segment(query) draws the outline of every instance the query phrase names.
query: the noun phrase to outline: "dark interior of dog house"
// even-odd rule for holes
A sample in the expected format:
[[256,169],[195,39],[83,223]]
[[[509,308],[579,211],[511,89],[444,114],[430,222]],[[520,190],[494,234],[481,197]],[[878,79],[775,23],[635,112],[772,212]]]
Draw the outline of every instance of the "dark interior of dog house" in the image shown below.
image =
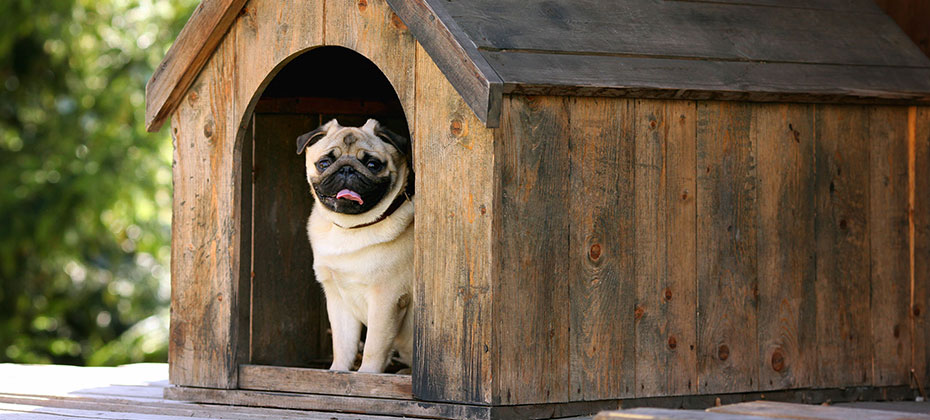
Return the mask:
[[242,278],[250,279],[248,316],[249,344],[248,364],[294,367],[328,368],[332,360],[331,340],[323,293],[314,276],[313,258],[305,226],[314,202],[305,176],[305,156],[294,153],[294,139],[335,117],[344,126],[363,125],[368,118],[375,118],[395,132],[409,137],[409,131],[401,104],[390,82],[374,64],[362,55],[343,47],[321,47],[299,54],[276,74],[262,93],[253,113],[243,146],[243,168],[252,167],[251,172],[242,170],[243,182],[243,224],[243,232],[250,232],[249,247],[243,246],[243,252],[250,253],[250,273]]

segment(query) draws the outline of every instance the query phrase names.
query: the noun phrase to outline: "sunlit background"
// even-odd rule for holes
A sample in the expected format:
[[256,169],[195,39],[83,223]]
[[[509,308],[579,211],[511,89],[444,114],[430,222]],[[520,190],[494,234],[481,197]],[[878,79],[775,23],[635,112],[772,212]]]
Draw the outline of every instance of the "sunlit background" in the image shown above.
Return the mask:
[[144,85],[198,1],[90,0],[64,1],[4,0],[0,5],[0,362],[108,365],[147,361],[166,361],[169,288],[172,144],[167,129],[153,135],[144,131]]

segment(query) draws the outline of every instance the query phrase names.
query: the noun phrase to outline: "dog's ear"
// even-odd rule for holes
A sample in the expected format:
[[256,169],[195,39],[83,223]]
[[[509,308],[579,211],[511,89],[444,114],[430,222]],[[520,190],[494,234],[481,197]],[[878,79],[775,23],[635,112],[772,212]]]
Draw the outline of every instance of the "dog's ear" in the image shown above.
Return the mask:
[[375,120],[370,119],[366,125],[374,123],[373,132],[375,135],[393,146],[409,160],[412,153],[411,143],[409,139],[391,131],[384,127]]
[[313,130],[298,137],[296,141],[297,150],[296,154],[301,154],[306,149],[320,139],[326,136],[329,130],[334,126],[338,126],[338,120],[334,119],[321,126]]

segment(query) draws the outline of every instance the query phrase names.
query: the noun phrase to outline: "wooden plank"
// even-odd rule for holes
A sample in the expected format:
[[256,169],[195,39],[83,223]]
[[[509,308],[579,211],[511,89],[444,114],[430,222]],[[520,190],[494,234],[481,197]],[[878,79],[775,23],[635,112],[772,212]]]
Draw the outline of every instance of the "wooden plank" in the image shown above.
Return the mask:
[[413,399],[411,375],[381,374],[370,374],[354,372],[346,372],[317,369],[289,368],[276,366],[243,365],[239,366],[239,385],[240,389],[354,396],[364,396],[382,398]]
[[[411,32],[386,2],[378,0],[355,2],[349,2],[342,0],[327,0],[324,5],[325,11],[323,44],[343,46],[361,54],[376,64],[390,81],[404,109],[410,127],[414,126],[415,104],[415,91],[416,43]],[[339,113],[334,110],[325,113]]]
[[365,413],[369,414],[434,418],[465,419],[490,419],[490,407],[384,398],[373,398],[327,395],[305,394],[243,390],[230,390],[184,387],[170,387],[165,390],[166,398],[205,403],[233,405],[252,407],[277,407],[301,410],[314,410],[341,413]]
[[503,80],[503,94],[606,96],[665,99],[724,100],[770,102],[901,103],[930,103],[930,69],[872,66],[838,66],[813,64],[738,62],[664,58],[550,54],[540,52],[484,51],[484,55]]
[[196,386],[235,387],[241,329],[238,321],[239,287],[238,281],[243,253],[241,235],[242,168],[240,162],[242,143],[236,141],[237,131],[232,120],[234,106],[231,87],[222,76],[234,72],[233,42],[223,44],[211,58],[172,119],[172,133],[175,143],[173,179],[174,188],[172,236],[171,280],[171,327],[169,345],[170,378],[172,383]]
[[815,230],[817,251],[817,276],[816,280],[817,310],[818,376],[815,384],[826,387],[870,384],[872,348],[869,308],[870,281],[869,228],[869,119],[866,107],[825,105],[816,107],[816,146]]
[[[569,172],[569,101],[560,97],[507,97],[503,109],[500,129],[495,132],[495,165],[499,178],[495,201],[496,242],[495,265],[494,303],[495,333],[496,348],[493,353],[495,386],[493,403],[506,405],[569,401],[570,368],[569,317],[567,312],[570,308],[568,276],[568,265],[562,262],[569,253],[569,215],[570,189],[564,178]],[[534,380],[526,381],[527,372],[534,372]]]
[[910,219],[909,224],[911,295],[910,313],[912,326],[913,348],[912,365],[925,391],[930,393],[930,336],[930,282],[930,195],[925,193],[930,190],[930,107],[918,107],[909,111],[909,201]]
[[489,404],[492,399],[492,350],[495,346],[491,332],[494,327],[492,316],[492,218],[498,210],[493,198],[495,183],[492,133],[485,128],[422,48],[417,48],[416,87],[417,103],[431,105],[418,107],[415,120],[429,122],[416,125],[414,131],[414,169],[417,175],[414,264],[417,277],[414,291],[415,337],[413,388],[415,397],[422,400],[471,402]]
[[768,401],[757,401],[711,408],[709,412],[731,414],[740,416],[751,415],[769,418],[786,418],[804,420],[897,420],[930,420],[930,415],[862,409],[857,409],[817,405],[797,404]]
[[758,290],[757,254],[758,202],[757,190],[756,155],[750,136],[751,105],[745,104],[710,102],[698,104],[696,137],[697,186],[696,208],[697,216],[697,359],[699,383],[698,392],[707,393],[745,391],[758,389],[758,347],[756,337]]
[[158,131],[164,122],[182,100],[188,89],[213,54],[241,9],[246,4],[246,0],[202,1],[195,10],[146,85],[146,129],[151,132]]
[[477,118],[489,128],[499,127],[502,99],[500,79],[464,32],[445,10],[446,3],[435,0],[387,0],[391,7],[415,36],[418,41],[472,110]]
[[749,136],[758,157],[757,173],[759,217],[758,246],[759,285],[758,328],[759,358],[757,362],[760,389],[786,389],[813,386],[817,368],[815,329],[816,293],[814,288],[815,276],[814,219],[814,124],[813,105],[760,104],[754,105]]
[[874,0],[898,25],[923,52],[925,55],[930,56],[930,27],[926,24],[930,19],[930,2],[918,0]]
[[775,7],[786,7],[808,9],[815,9],[845,11],[853,11],[873,13],[879,13],[880,11],[872,0],[769,0],[673,0],[676,1],[689,1],[703,3],[719,3],[741,5],[745,4]]
[[910,383],[911,341],[909,322],[909,310],[910,288],[908,234],[908,151],[907,146],[908,110],[903,107],[869,107],[869,171],[870,191],[869,216],[871,268],[871,340],[873,344],[872,371],[872,385],[903,385]]
[[315,278],[312,264],[313,256],[306,230],[307,220],[313,205],[313,198],[306,180],[305,156],[295,154],[291,140],[318,127],[320,122],[319,115],[254,114],[253,191],[253,236],[251,287],[251,316],[250,323],[251,339],[249,363],[302,367],[318,367],[313,363],[332,358],[331,341],[326,330],[327,316],[324,293]]
[[[574,98],[569,105],[571,127],[568,140],[571,155],[555,155],[569,160],[570,176],[566,182],[570,185],[568,218],[571,227],[569,239],[570,336],[571,380],[570,399],[575,400],[595,400],[634,395],[634,338],[629,332],[633,330],[634,280],[634,265],[633,194],[634,104],[632,100],[605,98]],[[557,137],[543,137],[541,141],[563,143],[564,139]]]
[[694,393],[697,389],[695,303],[695,221],[695,104],[691,102],[638,100],[635,107],[635,220],[636,273],[635,342],[636,373],[635,396],[640,397]]
[[594,418],[594,420],[627,419],[679,420],[734,420],[739,419],[758,420],[765,419],[768,417],[750,416],[735,416],[727,414],[693,410],[682,410],[658,408],[636,408],[632,409],[600,412]]
[[579,0],[564,4],[544,3],[529,5],[518,1],[477,0],[466,2],[447,2],[443,5],[472,41],[481,49],[495,51],[544,51],[559,54],[585,54],[641,56],[743,61],[930,68],[930,62],[884,14],[853,11],[788,8],[713,2],[697,2],[634,0],[610,3],[593,0]]

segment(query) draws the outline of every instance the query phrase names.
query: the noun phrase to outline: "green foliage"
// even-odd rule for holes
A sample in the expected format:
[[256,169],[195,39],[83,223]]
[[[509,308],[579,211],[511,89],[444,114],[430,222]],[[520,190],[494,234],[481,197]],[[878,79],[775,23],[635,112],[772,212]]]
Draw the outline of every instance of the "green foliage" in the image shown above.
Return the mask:
[[65,1],[5,0],[0,7],[0,122],[0,362],[89,364],[109,364],[166,360],[172,145],[166,132],[151,134],[144,132],[144,85],[194,7],[196,0],[79,0]]

